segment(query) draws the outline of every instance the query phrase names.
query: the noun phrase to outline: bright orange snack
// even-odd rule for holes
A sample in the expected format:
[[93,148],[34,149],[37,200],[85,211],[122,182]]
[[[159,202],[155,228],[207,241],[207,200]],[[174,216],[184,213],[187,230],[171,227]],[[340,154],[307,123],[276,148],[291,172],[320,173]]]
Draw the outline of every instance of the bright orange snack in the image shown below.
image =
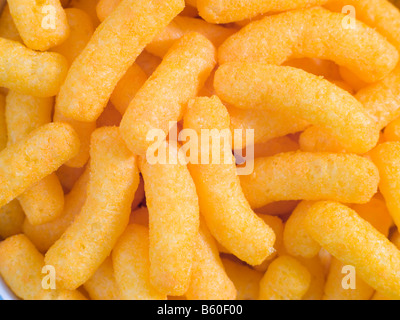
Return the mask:
[[[379,232],[370,224],[361,218],[351,209],[341,204],[333,202],[318,202],[311,207],[307,215],[306,220],[307,231],[321,246],[346,265],[350,265],[355,267],[358,275],[369,285],[375,289],[393,298],[400,298],[400,251],[383,235]],[[346,243],[345,247],[342,243]]]
[[305,120],[328,131],[350,151],[357,153],[363,153],[368,151],[376,145],[379,135],[378,129],[361,104],[350,94],[325,80],[296,68],[270,65],[259,63],[228,63],[220,66],[215,75],[214,84],[217,94],[223,100],[241,109],[266,109],[292,115]]
[[318,153],[298,152],[278,154],[272,157],[258,158],[254,160],[254,170],[251,175],[241,176],[240,180],[243,191],[252,208],[259,208],[273,201],[290,200],[332,200],[347,203],[367,203],[376,192],[379,180],[378,170],[370,160],[351,154]]
[[95,272],[109,255],[116,242],[128,224],[131,204],[139,182],[139,175],[135,156],[131,154],[124,144],[120,136],[118,128],[105,127],[96,130],[92,135],[91,144],[90,181],[88,185],[86,201],[77,217],[61,238],[47,251],[45,259],[46,264],[54,266],[57,271],[57,282],[61,288],[73,290],[86,282]]
[[[266,17],[259,21],[252,22],[240,31],[229,38],[219,47],[218,60],[220,64],[232,61],[265,62],[271,64],[280,65],[291,57],[299,58],[304,57],[331,60],[355,73],[358,77],[367,82],[375,82],[382,79],[394,69],[399,59],[399,55],[395,47],[388,42],[384,36],[361,22],[356,21],[356,28],[349,32],[342,27],[342,21],[345,15],[331,12],[322,8],[302,9]],[[352,53],[358,52],[357,57]]]
[[103,110],[114,88],[122,76],[140,53],[148,42],[170,22],[183,8],[183,0],[151,0],[144,2],[136,0],[123,0],[117,8],[96,30],[86,47],[74,62],[69,70],[66,80],[60,90],[57,100],[57,107],[63,115],[79,121],[88,122],[95,121]]

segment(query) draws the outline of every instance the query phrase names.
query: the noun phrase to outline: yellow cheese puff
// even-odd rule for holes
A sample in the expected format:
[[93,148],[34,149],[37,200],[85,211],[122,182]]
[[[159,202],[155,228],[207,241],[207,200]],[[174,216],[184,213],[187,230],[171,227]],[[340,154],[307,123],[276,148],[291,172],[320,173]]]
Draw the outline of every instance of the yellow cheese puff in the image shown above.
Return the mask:
[[121,1],[122,0],[99,0],[96,7],[97,16],[100,21],[103,21],[114,11]]
[[89,295],[92,300],[119,300],[119,292],[114,275],[113,263],[111,257],[108,257],[98,269],[95,273],[84,285],[85,290],[87,291]]
[[69,0],[69,5],[70,7],[80,9],[86,12],[90,17],[95,28],[100,24],[100,22],[97,16],[96,9],[97,3],[98,5],[99,0]]
[[16,27],[12,17],[10,13],[9,6],[7,5],[6,4],[0,16],[0,37],[19,42],[23,43],[22,42],[22,40]]
[[307,268],[295,259],[289,256],[281,256],[272,262],[267,271],[260,282],[259,300],[300,300],[308,290],[311,282],[311,276]]
[[323,296],[325,281],[325,270],[323,265],[321,262],[320,258],[317,256],[313,258],[306,258],[298,257],[296,258],[301,264],[307,268],[311,276],[311,280],[310,285],[306,293],[303,295],[302,300],[321,300]]
[[64,9],[63,9],[59,0],[30,1],[22,0],[8,0],[9,9],[21,37],[26,46],[34,50],[46,51],[50,48],[63,43],[69,35],[69,24]]
[[79,121],[88,122],[94,121],[99,117],[111,95],[114,88],[122,76],[128,69],[147,44],[160,31],[183,9],[183,0],[149,0],[145,2],[136,0],[123,0],[114,12],[98,27],[85,48],[79,56],[75,59],[61,88],[57,100],[57,106],[61,113],[68,117]]
[[76,289],[90,278],[109,255],[118,238],[123,232],[128,223],[132,203],[139,181],[139,176],[135,156],[129,152],[120,136],[118,128],[114,127],[104,127],[96,130],[92,135],[91,144],[90,180],[88,185],[86,201],[80,213],[64,234],[48,251],[45,258],[46,264],[53,265],[57,271],[57,279],[60,287],[71,290]]
[[338,203],[332,202],[318,202],[309,209],[306,219],[307,232],[324,248],[336,258],[346,265],[354,266],[357,271],[357,275],[361,277],[366,283],[375,289],[393,298],[400,297],[400,251],[383,235],[370,224],[358,216],[354,211],[347,207]]
[[398,118],[396,119],[387,125],[387,126],[384,130],[384,139],[387,141],[399,141],[400,143],[400,118]]
[[157,291],[150,283],[150,278],[149,239],[149,232],[147,227],[133,224],[128,226],[123,234],[119,239],[112,253],[112,258],[116,281],[120,294],[121,300],[166,300],[167,296]]
[[13,200],[0,208],[0,237],[4,239],[17,234],[22,233],[22,227],[25,217],[24,212],[18,200]]

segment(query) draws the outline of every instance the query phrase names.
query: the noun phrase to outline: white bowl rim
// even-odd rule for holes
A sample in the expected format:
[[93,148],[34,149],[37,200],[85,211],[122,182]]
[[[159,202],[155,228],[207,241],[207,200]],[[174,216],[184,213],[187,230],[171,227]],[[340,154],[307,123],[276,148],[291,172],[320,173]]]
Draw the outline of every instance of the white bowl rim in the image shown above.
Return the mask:
[[2,278],[0,276],[0,301],[1,299],[6,300],[18,300],[18,299],[12,292],[8,287]]

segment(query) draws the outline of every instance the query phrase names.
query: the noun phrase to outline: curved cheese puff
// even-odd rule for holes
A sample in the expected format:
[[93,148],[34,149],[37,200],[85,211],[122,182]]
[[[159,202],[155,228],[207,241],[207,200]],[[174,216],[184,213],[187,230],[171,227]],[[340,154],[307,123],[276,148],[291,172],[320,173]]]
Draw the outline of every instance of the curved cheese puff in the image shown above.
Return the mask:
[[21,194],[28,188],[32,186],[59,168],[64,163],[74,156],[77,152],[79,147],[79,140],[76,134],[69,125],[62,123],[51,123],[42,126],[32,132],[22,139],[3,150],[0,154],[0,180],[6,182],[0,186],[0,206],[4,205]]
[[80,213],[64,234],[48,251],[45,258],[46,264],[54,266],[57,272],[57,282],[60,287],[72,290],[85,283],[96,271],[109,255],[116,242],[128,224],[132,201],[139,182],[139,175],[136,163],[136,159],[125,146],[120,136],[118,128],[105,127],[96,130],[92,135],[91,144],[90,180],[88,185],[86,201]]
[[117,8],[96,30],[86,47],[74,62],[69,70],[66,80],[60,90],[57,100],[57,107],[64,115],[79,121],[89,122],[94,121],[99,117],[105,107],[114,88],[122,76],[128,69],[147,44],[160,31],[183,9],[183,0],[150,0],[145,2],[136,0],[123,0]]
[[62,235],[72,223],[77,215],[79,214],[86,200],[87,192],[87,186],[89,179],[89,168],[86,168],[85,172],[81,176],[74,185],[72,189],[65,197],[63,214],[60,217],[53,221],[42,225],[34,226],[26,219],[25,220],[22,227],[24,233],[33,243],[40,252],[45,253]]
[[259,300],[300,300],[307,291],[311,283],[311,276],[307,268],[295,259],[289,256],[281,256],[272,262],[267,271],[260,282],[260,287]]
[[104,21],[116,8],[119,4],[120,4],[121,0],[99,0],[96,7],[97,16],[100,21]]
[[2,38],[0,38],[0,86],[8,88],[24,94],[40,97],[50,97],[57,94],[67,74],[68,64],[67,60],[61,55],[57,53],[43,52],[36,52],[27,48],[20,43]]
[[[258,265],[274,252],[275,235],[272,229],[263,222],[251,209],[242,192],[234,161],[230,164],[224,161],[219,164],[212,163],[208,164],[189,164],[189,168],[196,185],[200,206],[200,210],[211,233],[222,246],[242,260],[252,265]],[[184,118],[184,128],[194,129],[200,138],[202,129],[209,129],[228,130],[229,124],[229,116],[226,109],[218,98],[215,96],[211,98],[197,98],[190,102],[190,106]],[[225,158],[225,150],[231,146],[221,146],[219,153],[220,159]],[[212,145],[203,147],[211,148]]]
[[353,6],[355,9],[357,19],[376,29],[379,33],[386,37],[399,51],[400,49],[400,40],[398,35],[400,34],[400,11],[387,0],[371,0],[367,1],[359,0],[331,0],[324,6],[333,11],[342,12],[344,6]]
[[400,143],[400,117],[388,124],[384,131],[384,139],[387,141],[399,141]]
[[[150,280],[153,286],[160,292],[168,295],[179,296],[185,294],[190,282],[190,275],[194,250],[194,243],[199,227],[199,202],[194,182],[186,165],[182,164],[162,163],[150,164],[143,158],[140,167],[145,186],[146,203],[149,211],[150,245]],[[164,147],[170,152],[179,152],[173,145],[165,142]]]
[[217,244],[202,221],[200,228],[200,230],[195,240],[194,253],[191,280],[189,287],[185,295],[188,300],[234,300],[236,297],[236,289],[233,283],[226,273],[218,252]]
[[341,204],[333,202],[320,202],[313,205],[310,209],[306,218],[306,226],[309,233],[325,249],[344,264],[354,266],[359,276],[369,285],[375,289],[393,298],[400,298],[400,251],[383,235],[379,232],[370,224],[361,218],[351,209]]
[[382,144],[381,144],[371,152],[371,158],[379,169],[380,177],[379,189],[385,199],[387,207],[397,227],[400,227],[400,187],[399,183],[400,175],[400,142],[387,142]]
[[59,0],[30,1],[22,0],[8,0],[9,9],[21,37],[26,46],[34,50],[46,51],[50,48],[60,44],[66,40],[70,32],[67,18]]
[[340,154],[324,153],[292,152],[265,158],[257,158],[254,162],[254,172],[250,175],[240,177],[242,189],[252,208],[261,207],[273,201],[292,200],[327,200],[340,201],[346,203],[367,203],[376,192],[379,180],[378,170],[370,160],[351,154]]
[[161,129],[168,135],[170,121],[178,121],[182,119],[184,109],[188,100],[194,97],[203,86],[205,81],[215,65],[215,49],[211,42],[202,35],[195,33],[190,33],[181,38],[170,50],[160,65],[135,96],[124,115],[120,127],[121,133],[129,149],[134,153],[138,155],[145,156],[147,148],[154,142],[146,140],[149,130],[156,129]]
[[133,224],[128,226],[125,231],[119,239],[112,253],[112,258],[116,281],[120,294],[121,300],[166,300],[167,296],[159,292],[151,285],[150,281],[149,232],[147,227]]
[[108,257],[99,268],[96,272],[84,285],[85,290],[87,291],[89,295],[92,300],[119,300],[119,292],[114,275],[113,264],[111,257]]
[[228,23],[256,17],[257,15],[269,12],[278,12],[326,4],[327,0],[270,0],[266,1],[252,0],[221,0],[217,1],[209,0],[197,0],[196,5],[202,18],[211,23]]
[[267,17],[259,21],[253,22],[226,40],[219,49],[218,62],[222,64],[231,61],[263,62],[278,65],[283,63],[290,58],[299,58],[304,57],[331,60],[341,66],[345,66],[366,82],[375,82],[383,78],[393,70],[399,60],[399,55],[396,49],[381,35],[373,29],[358,21],[354,30],[346,30],[341,26],[345,15],[337,13],[333,13],[321,8],[314,8],[305,10],[298,10]]
[[86,12],[82,10],[74,8],[66,8],[65,11],[70,27],[70,34],[68,38],[61,44],[55,47],[53,47],[51,51],[60,53],[67,59],[70,65],[82,51],[86,45],[89,41],[94,31],[92,20]]
[[22,42],[22,40],[16,27],[10,12],[8,5],[6,4],[0,16],[0,37],[19,42],[23,43]]
[[357,153],[363,153],[368,151],[376,145],[379,135],[378,129],[361,104],[349,93],[341,89],[328,81],[296,68],[270,65],[259,63],[228,63],[220,66],[215,75],[214,86],[219,98],[237,107],[245,109],[266,109],[296,116],[324,129],[330,133],[350,151]]
[[[6,117],[8,136],[8,145],[14,144],[26,136],[35,129],[47,123],[51,122],[51,116],[54,100],[51,98],[38,98],[20,94],[11,90],[8,94],[6,100]],[[28,219],[32,224],[37,225],[43,224],[52,221],[62,214],[64,203],[64,196],[62,187],[56,174],[52,173],[21,194],[18,199]]]

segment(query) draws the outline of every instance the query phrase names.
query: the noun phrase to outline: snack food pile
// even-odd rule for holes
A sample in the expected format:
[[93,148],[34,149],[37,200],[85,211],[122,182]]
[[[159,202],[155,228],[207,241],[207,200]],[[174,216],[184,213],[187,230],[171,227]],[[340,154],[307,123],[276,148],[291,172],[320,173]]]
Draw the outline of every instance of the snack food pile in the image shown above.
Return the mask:
[[[131,300],[154,299],[223,300],[400,300],[400,99],[400,1],[366,0],[98,0],[42,1],[8,0],[0,16],[0,244],[0,277],[18,298],[29,300]],[[227,133],[216,140],[202,138],[205,132]],[[214,156],[225,161],[214,162]]]

